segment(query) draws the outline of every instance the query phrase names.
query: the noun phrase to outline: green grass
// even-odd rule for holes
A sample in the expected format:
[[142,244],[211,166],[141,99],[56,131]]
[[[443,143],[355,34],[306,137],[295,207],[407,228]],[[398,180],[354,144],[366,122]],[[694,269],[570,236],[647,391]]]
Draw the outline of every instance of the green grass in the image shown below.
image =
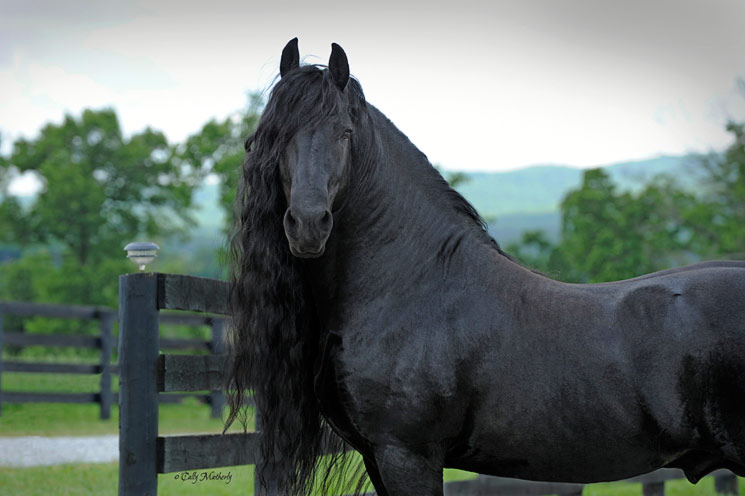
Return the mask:
[[[665,482],[665,496],[716,496],[717,494],[714,490],[714,477],[705,477],[698,484],[694,485],[685,480],[677,480]],[[586,486],[583,492],[583,496],[642,496],[642,488],[641,484],[631,484],[619,482],[611,483],[594,484]],[[741,477],[738,482],[739,486],[739,495],[745,495],[745,484]]]
[[[70,464],[45,467],[38,467],[15,469],[0,468],[0,487],[4,496],[116,496],[118,486],[118,464]],[[163,474],[158,477],[158,494],[162,496],[220,496],[253,494],[253,466],[242,466],[238,467],[226,467],[205,471],[196,471],[198,477],[201,472],[211,472],[220,473],[226,476],[230,473],[230,482],[215,480],[204,480],[194,483],[181,473]]]
[[[10,496],[20,495],[29,496],[99,496],[116,495],[118,484],[118,464],[72,464],[46,467],[39,467],[16,469],[0,468],[0,487],[3,495]],[[253,466],[241,466],[183,473],[162,474],[158,478],[158,494],[164,496],[209,496],[248,495],[253,494]],[[666,496],[715,496],[713,478],[707,477],[696,485],[681,480],[671,481],[666,484]],[[584,496],[642,496],[641,484],[613,483],[587,485],[583,493]],[[199,478],[203,472],[215,472],[225,476],[230,475],[230,482],[215,480],[198,480],[194,482],[188,475],[193,472]],[[452,470],[445,470],[444,481],[472,478],[474,474]],[[740,480],[740,495],[745,496],[745,484]]]
[[[3,495],[54,496],[97,496],[116,495],[118,484],[118,464],[75,464],[14,469],[0,468],[0,487]],[[253,466],[239,466],[214,469],[162,474],[158,476],[158,494],[162,496],[202,496],[227,496],[253,494]],[[446,470],[445,480],[457,480],[473,477],[473,474],[454,470]],[[208,474],[211,472],[218,473],[225,477],[230,475],[230,481],[210,480],[200,480],[202,472]],[[197,481],[192,478],[195,473]]]
[[[95,404],[64,404],[30,403],[26,404],[4,404],[0,421],[0,436],[42,435],[46,436],[118,434],[118,408],[113,406],[111,419],[99,420],[99,407]],[[118,479],[118,464],[69,464],[44,467],[20,468],[0,468],[0,491],[1,495],[92,495],[116,495]],[[158,490],[160,495],[219,495],[253,494],[253,466],[218,468],[213,471],[232,476],[230,482],[212,480],[192,481],[182,479],[181,473],[159,475]],[[159,433],[166,434],[204,432],[222,432],[223,420],[210,418],[210,408],[192,398],[180,404],[161,404],[159,408]],[[72,392],[95,392],[99,386],[99,376],[81,375],[6,373],[2,377],[2,386],[4,391]],[[708,477],[695,486],[683,480],[667,482],[666,496],[715,496],[713,478]],[[587,496],[642,496],[641,484],[605,483],[587,486],[583,494]],[[472,473],[449,469],[444,472],[444,481],[469,479],[476,476]],[[745,496],[745,483],[740,481],[740,495]],[[113,390],[119,389],[115,375],[112,379]],[[196,471],[198,477],[204,471]],[[237,426],[230,431],[239,431]]]
[[[100,374],[64,374],[38,373],[4,372],[2,376],[2,389],[7,392],[13,391],[36,392],[68,392],[73,393],[96,392],[100,390]],[[111,376],[112,391],[118,391],[118,378],[115,374]],[[80,363],[80,360],[67,362],[70,363]],[[35,362],[44,360],[34,360]]]
[[[91,404],[80,405],[70,404],[29,403],[25,404],[4,404],[0,424],[0,436],[27,436],[31,435],[48,436],[73,436],[118,434],[118,407],[112,407],[111,418],[107,420],[99,420],[99,405]],[[194,399],[188,399],[180,404],[161,404],[159,408],[159,434],[166,434],[209,432],[218,433],[223,431],[223,420],[210,418],[210,408]],[[228,432],[239,432],[243,428],[235,424]],[[252,424],[248,424],[249,430],[252,429]]]
[[[111,418],[107,420],[100,420],[99,415],[100,410],[98,404],[27,403],[16,404],[4,403],[0,420],[0,436],[38,435],[43,436],[118,434],[118,406],[112,406]],[[23,373],[3,373],[2,378],[2,389],[7,392],[16,391],[43,392],[96,392],[99,388],[100,375],[43,374]],[[190,397],[179,404],[159,404],[159,433],[166,434],[205,432],[221,432],[224,424],[222,420],[210,418],[210,407]],[[118,391],[118,379],[112,376],[112,391]],[[230,432],[236,432],[240,430],[239,426],[232,426]]]

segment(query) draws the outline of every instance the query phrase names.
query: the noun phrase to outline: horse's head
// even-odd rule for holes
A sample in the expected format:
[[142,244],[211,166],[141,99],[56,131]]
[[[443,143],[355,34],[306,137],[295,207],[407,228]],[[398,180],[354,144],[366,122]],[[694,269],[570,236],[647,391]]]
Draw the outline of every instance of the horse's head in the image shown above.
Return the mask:
[[[352,155],[352,145],[353,121],[347,104],[348,98],[349,67],[345,52],[339,45],[333,44],[328,67],[319,83],[322,88],[321,99],[326,100],[323,113],[315,116],[295,116],[299,119],[297,129],[289,139],[280,159],[280,176],[288,207],[282,220],[292,255],[304,258],[317,258],[323,254],[334,223],[334,212],[344,187]],[[280,74],[283,79],[290,77],[299,69],[299,56],[296,38],[284,47],[280,65]]]

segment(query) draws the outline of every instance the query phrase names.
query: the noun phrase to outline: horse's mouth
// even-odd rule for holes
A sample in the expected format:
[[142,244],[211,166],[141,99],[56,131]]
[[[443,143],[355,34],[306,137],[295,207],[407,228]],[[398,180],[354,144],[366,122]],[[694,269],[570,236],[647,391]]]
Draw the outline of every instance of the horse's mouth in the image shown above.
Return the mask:
[[301,251],[299,250],[290,243],[290,250],[293,256],[300,258],[316,258],[320,257],[324,254],[325,250],[325,244],[321,245],[316,251],[311,250]]

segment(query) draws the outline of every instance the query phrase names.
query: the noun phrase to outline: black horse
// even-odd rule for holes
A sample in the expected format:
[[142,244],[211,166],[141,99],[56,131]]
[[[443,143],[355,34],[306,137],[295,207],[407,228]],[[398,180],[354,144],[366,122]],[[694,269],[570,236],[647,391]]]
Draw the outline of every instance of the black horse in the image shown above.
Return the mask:
[[[442,467],[541,481],[588,482],[622,479],[663,467],[680,467],[693,482],[720,466],[745,477],[745,261],[707,262],[614,283],[579,285],[558,282],[526,269],[501,251],[470,204],[450,188],[425,157],[380,111],[365,101],[359,82],[351,78],[345,52],[334,43],[328,67],[300,65],[296,38],[282,52],[279,80],[273,89],[255,134],[247,140],[232,246],[234,263],[231,297],[235,320],[230,423],[239,415],[244,393],[252,388],[263,422],[261,448],[266,464],[261,476],[271,475],[280,494],[306,494],[319,478],[317,456],[346,442],[359,452],[378,495],[442,495]],[[328,467],[344,461],[340,455],[325,459]],[[326,424],[335,432],[325,440]]]

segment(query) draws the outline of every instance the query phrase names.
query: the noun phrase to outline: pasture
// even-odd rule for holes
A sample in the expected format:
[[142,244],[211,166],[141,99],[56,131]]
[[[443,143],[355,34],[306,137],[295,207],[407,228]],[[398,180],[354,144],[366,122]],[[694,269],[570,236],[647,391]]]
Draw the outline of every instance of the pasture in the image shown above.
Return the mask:
[[[117,464],[81,464],[46,467],[39,467],[13,470],[0,468],[0,483],[8,494],[22,494],[30,496],[115,496],[118,479]],[[230,484],[215,482],[203,482],[194,484],[165,477],[160,478],[158,484],[158,494],[168,496],[216,496],[253,495],[253,466],[223,468],[222,473],[229,472],[233,475]],[[681,480],[668,482],[665,493],[670,496],[715,496],[713,478],[707,477],[695,486]],[[608,483],[586,486],[582,496],[642,496],[641,484]],[[444,480],[446,481],[464,478],[463,474],[446,470]],[[740,489],[740,496],[745,495],[745,489]]]

